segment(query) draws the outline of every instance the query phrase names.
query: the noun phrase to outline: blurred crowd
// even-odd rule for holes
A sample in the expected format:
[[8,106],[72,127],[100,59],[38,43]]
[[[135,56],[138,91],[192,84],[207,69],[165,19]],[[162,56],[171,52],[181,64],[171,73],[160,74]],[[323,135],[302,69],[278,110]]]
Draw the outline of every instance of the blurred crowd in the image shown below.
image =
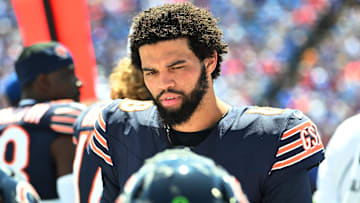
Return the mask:
[[[219,24],[224,33],[224,39],[229,45],[229,52],[224,61],[222,68],[222,75],[215,83],[217,94],[230,104],[239,105],[257,105],[266,92],[271,88],[271,84],[283,77],[282,73],[288,68],[295,51],[305,43],[319,20],[328,11],[330,7],[342,1],[334,0],[252,0],[191,0],[195,5],[206,7],[213,12],[216,17],[221,17]],[[338,124],[346,118],[359,112],[360,107],[360,6],[344,7],[338,21],[331,28],[326,36],[321,39],[320,43],[306,50],[299,64],[298,73],[293,85],[285,85],[276,96],[276,106],[281,107],[297,108],[305,112],[317,125],[325,143],[325,145]],[[99,78],[98,88],[106,88],[109,83],[106,79],[119,59],[127,55],[127,37],[132,16],[142,9],[166,2],[174,2],[180,0],[88,0],[88,7],[90,15],[92,36],[97,62]],[[6,0],[0,0],[0,94],[3,94],[3,89],[6,78],[13,70],[13,62],[22,47],[20,35],[10,1]],[[2,96],[0,95],[0,107],[4,107],[6,103]]]

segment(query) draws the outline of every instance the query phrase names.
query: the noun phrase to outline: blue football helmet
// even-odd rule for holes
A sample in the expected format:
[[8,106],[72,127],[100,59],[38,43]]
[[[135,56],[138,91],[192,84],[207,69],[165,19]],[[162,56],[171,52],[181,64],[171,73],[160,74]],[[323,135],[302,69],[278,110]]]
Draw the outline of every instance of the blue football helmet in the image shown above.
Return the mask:
[[196,203],[200,202],[215,203],[222,203],[226,202],[233,203],[247,203],[248,201],[243,193],[239,182],[222,168],[218,166],[211,159],[195,154],[186,148],[184,149],[172,149],[166,150],[145,161],[145,163],[139,170],[131,176],[124,187],[124,191],[117,199],[118,203],[173,203]]
[[34,188],[27,182],[21,179],[20,176],[10,169],[4,166],[0,166],[0,202],[9,203],[36,203],[40,201],[40,200],[39,196]]

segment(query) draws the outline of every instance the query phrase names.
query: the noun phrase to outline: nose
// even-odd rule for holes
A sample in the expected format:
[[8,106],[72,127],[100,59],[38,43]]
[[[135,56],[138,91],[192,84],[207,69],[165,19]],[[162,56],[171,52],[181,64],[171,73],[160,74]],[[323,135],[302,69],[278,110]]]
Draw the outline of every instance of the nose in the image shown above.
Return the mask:
[[175,86],[175,82],[172,76],[173,75],[165,72],[161,72],[163,73],[160,73],[159,78],[159,88],[164,89],[162,90],[166,90],[170,88],[174,88]]

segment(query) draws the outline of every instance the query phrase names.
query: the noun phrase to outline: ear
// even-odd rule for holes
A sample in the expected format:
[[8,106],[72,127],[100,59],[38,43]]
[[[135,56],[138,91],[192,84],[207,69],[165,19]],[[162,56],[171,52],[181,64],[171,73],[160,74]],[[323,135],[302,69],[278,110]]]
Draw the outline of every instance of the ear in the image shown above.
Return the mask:
[[204,59],[204,64],[206,68],[207,73],[210,74],[215,70],[217,64],[218,56],[216,51],[214,50],[212,55],[209,57]]

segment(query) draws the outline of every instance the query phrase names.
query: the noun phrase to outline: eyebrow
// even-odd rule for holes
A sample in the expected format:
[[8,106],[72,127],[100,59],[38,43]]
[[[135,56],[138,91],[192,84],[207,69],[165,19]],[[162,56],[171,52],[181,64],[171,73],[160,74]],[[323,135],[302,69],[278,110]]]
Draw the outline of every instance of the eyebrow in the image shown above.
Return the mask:
[[142,71],[153,71],[154,69],[155,68],[150,68],[144,67],[143,66]]
[[184,61],[186,60],[180,60],[176,61],[166,66],[167,68],[181,64],[186,62]]
[[[176,61],[166,66],[168,68],[181,64],[185,63],[187,61],[183,60],[180,60]],[[153,68],[147,67],[143,67],[142,70],[145,71],[152,71],[155,69]]]

